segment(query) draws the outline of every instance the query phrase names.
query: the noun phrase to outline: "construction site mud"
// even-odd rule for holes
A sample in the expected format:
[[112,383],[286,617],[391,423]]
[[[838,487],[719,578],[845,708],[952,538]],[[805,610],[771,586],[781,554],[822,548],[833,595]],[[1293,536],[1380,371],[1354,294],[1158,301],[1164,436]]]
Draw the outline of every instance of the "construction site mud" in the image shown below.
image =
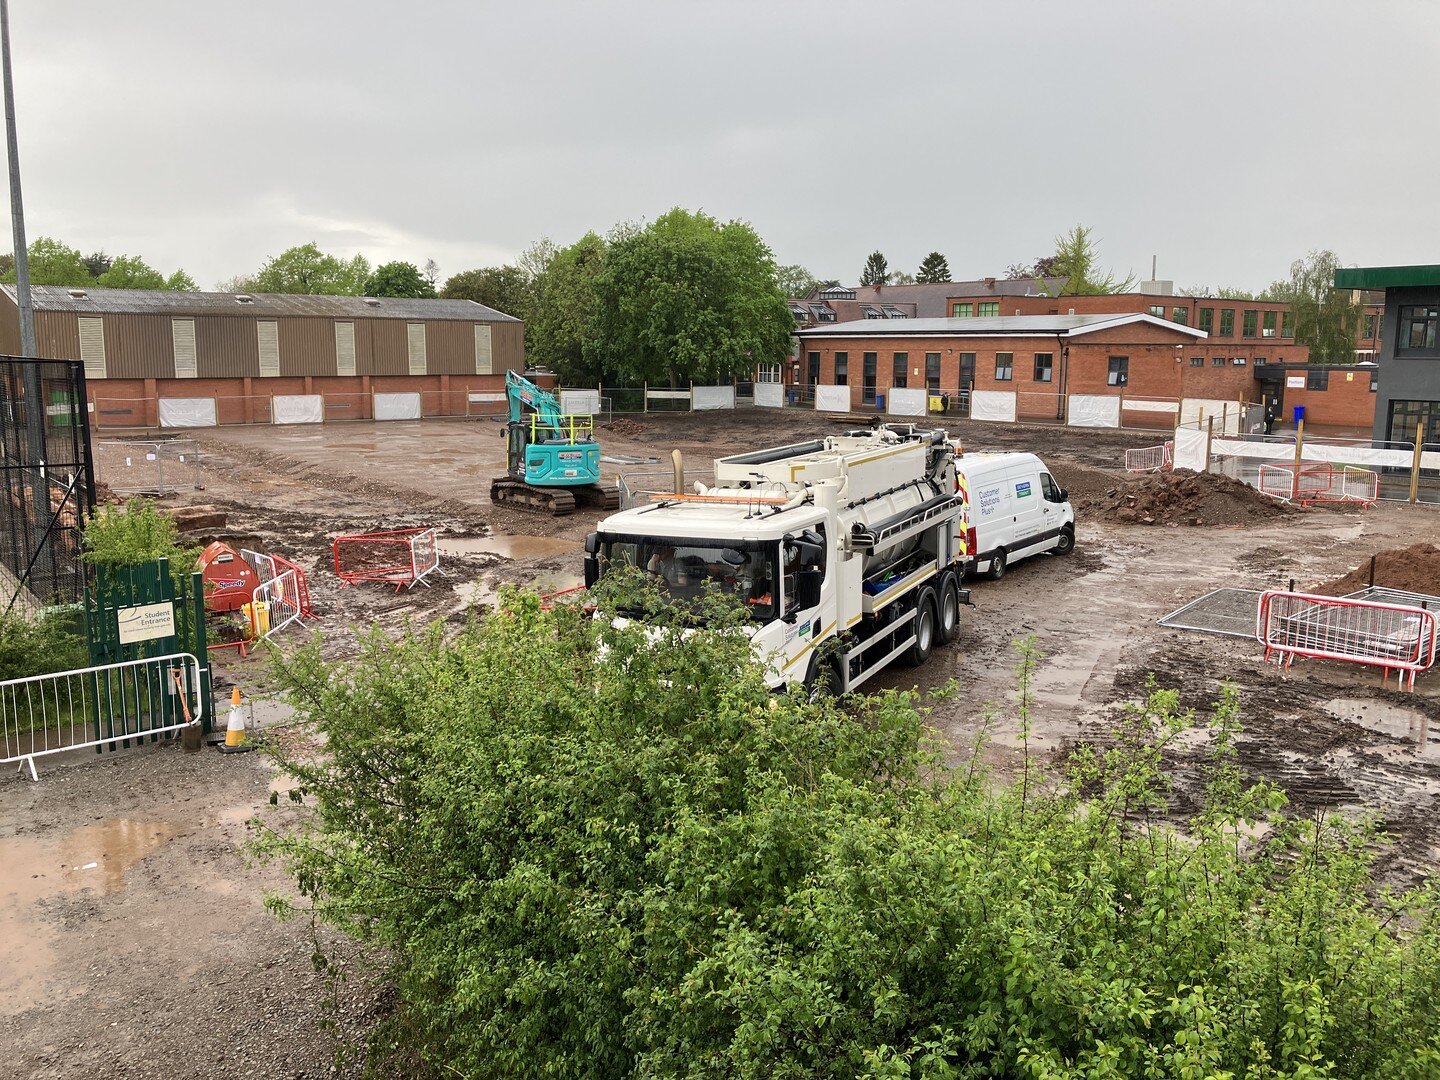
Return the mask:
[[[1436,509],[1387,504],[1348,514],[1287,510],[1205,478],[1174,478],[1179,500],[1149,526],[1119,513],[1172,478],[1127,478],[1123,450],[1155,442],[1153,434],[987,424],[946,418],[942,424],[968,448],[1039,452],[1077,504],[1077,550],[1016,562],[1001,581],[973,581],[961,635],[919,668],[888,668],[865,688],[917,688],[936,728],[962,752],[979,737],[988,740],[984,756],[1000,779],[1015,774],[1025,756],[1052,770],[1075,745],[1111,741],[1120,711],[1156,686],[1175,689],[1200,727],[1170,747],[1177,821],[1198,804],[1207,747],[1203,727],[1227,683],[1241,698],[1240,766],[1250,775],[1275,781],[1301,813],[1370,814],[1393,839],[1377,856],[1383,881],[1408,885],[1433,872],[1440,851],[1440,674],[1424,673],[1411,694],[1384,687],[1376,669],[1302,660],[1288,674],[1266,663],[1254,641],[1159,627],[1155,620],[1215,588],[1340,588],[1387,551],[1419,576],[1388,578],[1412,589],[1435,571],[1413,539],[1440,533]],[[276,923],[261,905],[264,891],[288,888],[274,867],[248,866],[239,849],[250,813],[291,814],[265,808],[271,780],[261,756],[184,755],[178,744],[161,744],[97,760],[44,767],[40,783],[0,777],[0,945],[29,938],[45,944],[40,978],[0,994],[15,1048],[0,1069],[28,1076],[335,1075],[308,922]],[[330,659],[353,657],[359,636],[432,619],[458,620],[509,584],[554,591],[579,582],[582,541],[601,515],[594,510],[554,517],[489,504],[489,480],[504,470],[499,424],[476,420],[201,431],[206,489],[166,501],[217,505],[227,516],[218,538],[283,554],[305,568],[319,622],[279,635],[283,651],[317,631]],[[707,470],[716,456],[834,432],[854,423],[797,410],[618,417],[600,430],[606,455],[667,460],[679,448],[688,474]],[[423,526],[439,529],[441,568],[416,587],[342,586],[332,570],[330,542],[338,534]],[[123,855],[129,866],[94,889],[39,888],[30,873],[83,875],[75,830],[116,820],[157,824]],[[375,1015],[379,993],[356,967],[331,1005],[344,1035],[362,1032]],[[1030,639],[1038,651],[1027,738],[1014,714],[1016,642]],[[266,662],[227,653],[217,663],[222,682],[265,694]],[[960,691],[941,700],[923,696],[953,680]],[[115,950],[96,962],[95,948],[113,941]],[[45,851],[55,870],[33,868]],[[606,464],[606,480],[627,467]]]

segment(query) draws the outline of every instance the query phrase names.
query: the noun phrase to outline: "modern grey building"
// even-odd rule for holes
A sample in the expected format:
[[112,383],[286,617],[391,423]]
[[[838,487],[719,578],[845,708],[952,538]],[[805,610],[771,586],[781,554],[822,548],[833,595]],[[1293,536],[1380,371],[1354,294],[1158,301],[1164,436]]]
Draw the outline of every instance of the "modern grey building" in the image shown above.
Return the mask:
[[1425,443],[1440,443],[1440,265],[1340,269],[1335,272],[1335,288],[1351,290],[1385,290],[1385,304],[1373,438],[1413,443],[1421,421],[1425,422]]

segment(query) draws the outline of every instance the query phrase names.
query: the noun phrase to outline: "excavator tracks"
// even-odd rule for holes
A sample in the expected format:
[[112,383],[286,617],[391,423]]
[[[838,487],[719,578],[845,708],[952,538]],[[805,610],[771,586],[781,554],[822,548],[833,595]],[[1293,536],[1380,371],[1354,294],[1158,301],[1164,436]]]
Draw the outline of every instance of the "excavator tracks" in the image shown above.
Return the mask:
[[492,503],[514,506],[519,509],[532,510],[558,516],[573,512],[576,506],[576,499],[572,489],[558,488],[540,488],[525,484],[507,476],[492,479],[491,496]]
[[606,510],[615,510],[619,508],[619,487],[617,482],[608,482],[569,489],[578,504],[585,507]]

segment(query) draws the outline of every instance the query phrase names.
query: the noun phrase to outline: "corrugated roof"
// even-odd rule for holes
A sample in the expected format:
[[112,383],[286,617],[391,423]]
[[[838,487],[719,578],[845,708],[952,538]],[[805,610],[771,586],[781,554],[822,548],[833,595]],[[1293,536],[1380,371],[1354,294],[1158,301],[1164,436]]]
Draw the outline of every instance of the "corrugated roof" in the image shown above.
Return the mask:
[[[514,317],[468,300],[425,299],[289,294],[248,294],[91,288],[73,289],[56,286],[31,286],[34,310],[85,313],[181,315],[238,315],[256,317],[388,318],[419,321],[518,322]],[[15,285],[0,286],[11,303],[17,303]],[[251,296],[250,302],[238,301],[236,296]]]
[[1202,339],[1209,336],[1202,331],[1143,313],[1124,314],[1044,315],[957,318],[922,318],[899,320],[858,320],[795,331],[801,337],[848,336],[966,336],[971,337],[1060,335],[1077,336],[1109,327],[1141,322]]

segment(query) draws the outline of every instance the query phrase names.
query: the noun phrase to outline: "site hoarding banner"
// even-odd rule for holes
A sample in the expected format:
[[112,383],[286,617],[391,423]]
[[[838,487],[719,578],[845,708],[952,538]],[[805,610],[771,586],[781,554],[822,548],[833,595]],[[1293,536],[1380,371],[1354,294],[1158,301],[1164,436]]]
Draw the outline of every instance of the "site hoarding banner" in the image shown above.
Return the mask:
[[1193,424],[1202,419],[1207,422],[1213,417],[1215,421],[1214,429],[1218,433],[1239,434],[1243,418],[1240,403],[1234,400],[1214,399],[1184,398],[1181,403],[1179,424],[1184,425]]
[[157,399],[159,425],[163,428],[179,428],[212,427],[217,426],[218,422],[216,403],[213,398],[162,398]]
[[582,388],[578,389],[560,389],[559,398],[562,414],[569,415],[593,416],[601,412],[600,391],[597,389]]
[[753,399],[755,407],[772,408],[780,408],[784,406],[784,386],[779,383],[760,382],[754,384]]
[[886,406],[888,414],[898,416],[926,416],[927,390],[923,388],[891,388],[886,394]]
[[1174,447],[1172,459],[1174,469],[1187,469],[1197,472],[1207,471],[1208,462],[1207,451],[1207,432],[1194,427],[1177,427],[1174,434]]
[[971,397],[971,419],[1004,422],[1015,422],[1017,415],[1016,393],[1007,391],[974,390]]
[[697,386],[692,387],[691,398],[691,406],[693,411],[730,410],[735,409],[735,389],[734,385],[712,386]]
[[1116,428],[1120,426],[1121,399],[1117,396],[1070,394],[1068,405],[1068,413],[1066,423],[1070,426],[1100,428]]
[[323,396],[319,395],[274,395],[272,399],[272,424],[289,424],[323,423],[324,418]]
[[840,412],[848,413],[851,409],[851,394],[849,385],[833,386],[816,384],[815,389],[815,409],[819,411]]
[[[1361,445],[1331,444],[1308,439],[1301,448],[1301,463],[1344,465],[1359,465],[1410,471],[1414,461],[1413,448],[1378,448]],[[1294,441],[1257,441],[1217,438],[1212,441],[1211,452],[1217,456],[1251,458],[1293,464],[1295,457]],[[1440,452],[1423,452],[1421,469],[1440,469]]]
[[405,420],[417,420],[421,418],[421,393],[374,393],[374,419],[378,421]]
[[1128,411],[1136,411],[1170,413],[1178,413],[1180,406],[1179,401],[1169,400],[1158,400],[1138,399],[1126,397],[1123,401],[1123,410]]

